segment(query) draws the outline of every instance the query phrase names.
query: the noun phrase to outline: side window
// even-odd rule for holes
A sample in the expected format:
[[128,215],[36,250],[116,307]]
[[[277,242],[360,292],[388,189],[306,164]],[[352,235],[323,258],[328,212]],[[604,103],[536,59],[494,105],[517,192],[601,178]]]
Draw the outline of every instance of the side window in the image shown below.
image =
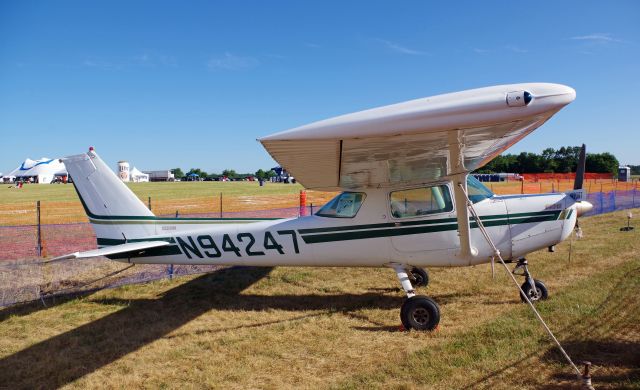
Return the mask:
[[351,218],[355,216],[360,208],[366,196],[364,193],[348,192],[343,192],[337,196],[319,210],[316,214],[318,216],[338,218]]
[[437,185],[439,186],[424,187],[392,192],[390,194],[390,206],[393,217],[398,218],[405,218],[418,216],[453,211],[453,206],[447,185]]

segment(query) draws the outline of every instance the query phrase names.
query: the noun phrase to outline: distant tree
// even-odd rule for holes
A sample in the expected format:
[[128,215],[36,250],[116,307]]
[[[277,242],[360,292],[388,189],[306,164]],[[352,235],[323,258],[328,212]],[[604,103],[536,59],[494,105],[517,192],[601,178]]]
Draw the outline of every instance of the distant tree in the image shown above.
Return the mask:
[[[556,150],[552,148],[544,149],[540,155],[533,153],[522,152],[518,155],[508,154],[498,156],[482,168],[477,171],[477,173],[499,173],[503,172],[512,173],[562,173],[575,172],[579,158],[581,147],[575,146],[567,146]],[[618,162],[615,156],[610,153],[604,153],[596,154],[588,153],[586,157],[586,171],[594,173],[608,173],[617,174]]]
[[197,174],[200,178],[204,178],[207,177],[207,173],[198,168],[191,168],[186,174],[186,176],[188,176],[192,174]]
[[610,153],[604,152],[605,153],[593,154],[587,154],[586,159],[586,172],[603,173],[611,173],[617,175],[619,163],[616,157]]
[[266,172],[266,178],[269,179],[276,176],[277,175],[273,170],[269,170],[267,171]]
[[267,173],[262,169],[260,169],[255,172],[255,177],[260,180],[264,180],[268,178]]
[[232,179],[237,177],[238,175],[235,170],[231,169],[226,169],[222,172],[222,176],[224,176]]
[[171,173],[173,173],[176,179],[180,179],[180,178],[184,177],[184,174],[181,168],[175,168],[171,170]]

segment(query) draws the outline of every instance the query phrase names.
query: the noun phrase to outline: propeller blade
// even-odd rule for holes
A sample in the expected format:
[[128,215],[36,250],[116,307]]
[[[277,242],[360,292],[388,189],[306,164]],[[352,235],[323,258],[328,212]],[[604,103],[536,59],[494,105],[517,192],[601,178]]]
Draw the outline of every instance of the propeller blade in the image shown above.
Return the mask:
[[586,160],[586,147],[583,143],[580,153],[576,171],[576,175],[574,183],[574,190],[579,190],[583,188],[583,184],[585,172]]

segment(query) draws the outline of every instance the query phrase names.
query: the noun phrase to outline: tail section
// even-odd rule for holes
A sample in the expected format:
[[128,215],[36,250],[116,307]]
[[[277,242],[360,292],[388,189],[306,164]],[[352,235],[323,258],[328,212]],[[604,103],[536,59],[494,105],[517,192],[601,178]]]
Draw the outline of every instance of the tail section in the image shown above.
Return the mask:
[[155,216],[100,158],[92,147],[88,153],[66,157],[61,161],[64,163],[97,236],[99,246],[122,244],[132,239],[138,239],[155,234]]

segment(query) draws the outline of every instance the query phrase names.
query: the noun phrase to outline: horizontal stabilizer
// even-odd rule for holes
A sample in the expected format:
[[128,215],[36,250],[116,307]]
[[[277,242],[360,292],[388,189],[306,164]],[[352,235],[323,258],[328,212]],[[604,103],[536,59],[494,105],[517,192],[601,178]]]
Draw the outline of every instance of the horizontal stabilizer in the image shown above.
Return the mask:
[[[101,256],[120,255],[125,255],[129,254],[133,257],[138,256],[143,252],[148,249],[170,245],[171,243],[164,241],[144,241],[140,242],[134,242],[111,246],[98,249],[81,252],[78,252],[53,258],[47,262],[50,262],[68,259],[81,259]],[[124,258],[128,256],[120,256]]]

